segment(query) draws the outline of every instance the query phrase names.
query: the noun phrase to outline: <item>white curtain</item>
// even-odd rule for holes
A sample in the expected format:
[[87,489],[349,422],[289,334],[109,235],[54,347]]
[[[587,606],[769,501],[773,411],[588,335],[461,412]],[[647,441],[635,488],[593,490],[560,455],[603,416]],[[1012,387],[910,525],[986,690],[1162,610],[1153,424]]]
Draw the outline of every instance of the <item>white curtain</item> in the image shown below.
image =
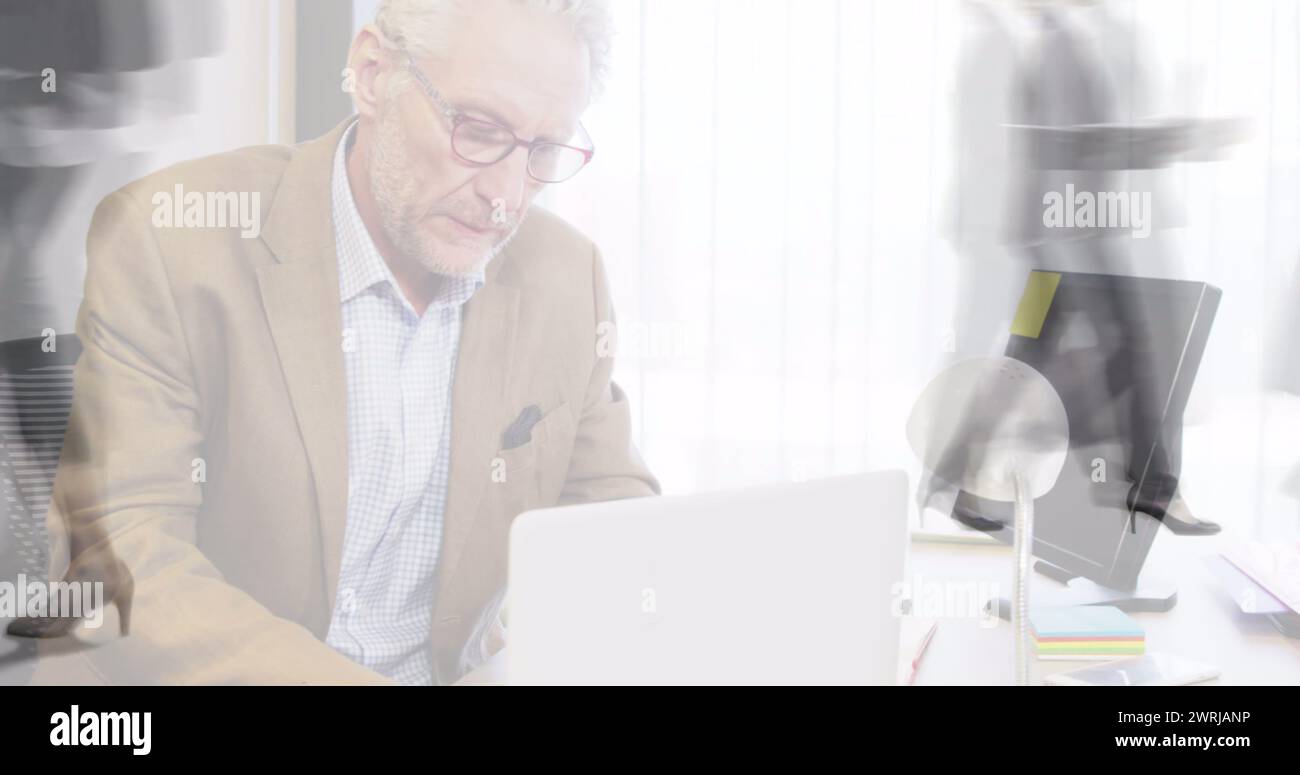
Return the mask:
[[[941,229],[952,164],[953,86],[966,16],[957,0],[613,0],[620,31],[611,81],[586,122],[597,144],[596,161],[576,179],[547,191],[542,201],[597,240],[609,267],[620,319],[621,340],[616,378],[631,396],[638,444],[671,493],[889,467],[915,468],[901,431],[912,401],[951,346],[958,257]],[[1253,134],[1221,162],[1173,167],[1168,174],[1187,225],[1152,237],[1172,260],[1175,276],[1219,285],[1225,293],[1190,408],[1184,491],[1204,517],[1264,530],[1296,530],[1296,508],[1280,482],[1300,458],[1298,415],[1289,401],[1261,389],[1261,368],[1275,359],[1300,357],[1300,349],[1269,334],[1278,311],[1300,302],[1294,271],[1300,244],[1296,226],[1300,15],[1288,0],[1129,0],[1109,5],[1144,33],[1143,50],[1156,65],[1162,110],[1184,116],[1241,116],[1253,121]],[[1270,529],[1261,515],[1279,509],[1288,515]]]

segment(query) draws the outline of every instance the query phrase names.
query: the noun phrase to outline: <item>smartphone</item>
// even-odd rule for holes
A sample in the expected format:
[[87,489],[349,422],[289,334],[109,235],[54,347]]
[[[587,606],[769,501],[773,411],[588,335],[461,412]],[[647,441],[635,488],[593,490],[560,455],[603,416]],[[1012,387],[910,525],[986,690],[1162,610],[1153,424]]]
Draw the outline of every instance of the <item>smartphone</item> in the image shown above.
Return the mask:
[[1191,684],[1211,680],[1220,676],[1220,671],[1214,666],[1166,654],[1152,653],[1139,657],[1131,658],[1046,676],[1043,683],[1051,685],[1088,686],[1170,686]]

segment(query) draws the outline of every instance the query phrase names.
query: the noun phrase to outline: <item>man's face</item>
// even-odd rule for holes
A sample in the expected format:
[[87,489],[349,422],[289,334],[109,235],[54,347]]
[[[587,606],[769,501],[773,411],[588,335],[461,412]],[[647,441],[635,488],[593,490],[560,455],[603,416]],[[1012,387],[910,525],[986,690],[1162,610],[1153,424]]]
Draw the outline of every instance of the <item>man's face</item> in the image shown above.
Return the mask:
[[[495,165],[480,168],[458,158],[451,147],[451,124],[412,78],[410,87],[390,97],[381,95],[368,170],[372,191],[387,238],[401,254],[440,274],[455,275],[478,272],[509,241],[542,185],[527,174],[527,149],[520,147]],[[558,16],[495,0],[472,3],[468,16],[451,20],[445,56],[416,63],[447,101],[470,118],[491,121],[511,129],[521,140],[543,139],[563,143],[570,142],[589,99],[589,62],[587,48],[576,38],[568,22]]]

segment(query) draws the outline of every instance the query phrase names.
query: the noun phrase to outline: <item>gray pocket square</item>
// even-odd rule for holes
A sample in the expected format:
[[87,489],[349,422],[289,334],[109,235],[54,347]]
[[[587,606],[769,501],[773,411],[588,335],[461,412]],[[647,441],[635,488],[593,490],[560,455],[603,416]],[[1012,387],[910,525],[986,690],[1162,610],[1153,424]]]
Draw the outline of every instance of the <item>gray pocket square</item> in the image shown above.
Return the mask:
[[520,414],[507,428],[503,433],[501,446],[503,450],[510,450],[523,445],[531,440],[531,430],[542,417],[539,407],[535,405],[529,405],[522,410]]

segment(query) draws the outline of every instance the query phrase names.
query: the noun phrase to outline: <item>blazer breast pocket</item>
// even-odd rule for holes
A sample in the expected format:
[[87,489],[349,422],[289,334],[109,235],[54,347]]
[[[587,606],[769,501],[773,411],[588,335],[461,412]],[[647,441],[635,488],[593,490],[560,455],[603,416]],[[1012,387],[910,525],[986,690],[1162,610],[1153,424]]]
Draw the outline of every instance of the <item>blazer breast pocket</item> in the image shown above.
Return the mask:
[[530,508],[547,505],[547,501],[557,497],[567,470],[575,423],[569,411],[568,404],[564,403],[550,410],[532,427],[529,440],[519,446],[498,451],[492,463],[492,487],[502,501],[501,506],[510,518]]

